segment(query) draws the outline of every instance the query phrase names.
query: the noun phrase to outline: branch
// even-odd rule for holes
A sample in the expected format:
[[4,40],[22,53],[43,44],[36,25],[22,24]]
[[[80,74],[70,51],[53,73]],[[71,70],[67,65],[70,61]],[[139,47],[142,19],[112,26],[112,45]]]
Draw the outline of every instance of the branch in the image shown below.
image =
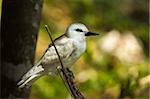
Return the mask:
[[[61,72],[62,74],[62,75],[66,82],[68,86],[70,91],[69,91],[74,98],[75,99],[84,99],[83,95],[81,93],[75,84],[74,77],[72,71],[69,70],[69,68],[65,68],[63,64],[58,51],[55,45],[51,35],[50,36],[50,31],[47,24],[46,26],[45,24],[45,27],[48,33],[52,43],[58,56],[61,66],[61,68],[59,69],[59,68],[58,66],[57,68],[61,77]],[[62,80],[64,81],[63,78]]]

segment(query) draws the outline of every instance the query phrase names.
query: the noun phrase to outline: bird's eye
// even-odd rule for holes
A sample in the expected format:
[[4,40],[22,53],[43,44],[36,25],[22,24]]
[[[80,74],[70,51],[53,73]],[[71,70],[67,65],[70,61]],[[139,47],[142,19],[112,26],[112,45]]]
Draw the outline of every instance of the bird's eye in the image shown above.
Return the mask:
[[84,32],[80,29],[74,29],[78,32]]

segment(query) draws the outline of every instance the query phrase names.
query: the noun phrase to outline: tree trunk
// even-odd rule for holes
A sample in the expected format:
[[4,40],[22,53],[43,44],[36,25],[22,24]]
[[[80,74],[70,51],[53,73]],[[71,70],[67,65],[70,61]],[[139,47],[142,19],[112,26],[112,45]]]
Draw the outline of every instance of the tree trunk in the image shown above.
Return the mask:
[[1,98],[14,99],[19,98],[23,99],[27,99],[29,97],[30,89],[24,89],[22,90],[17,88],[17,83],[23,75],[30,68],[31,68],[34,62],[35,50],[36,46],[37,36],[39,28],[41,16],[42,0],[3,0],[2,5],[1,30],[2,36],[1,44],[2,50],[1,55],[2,53],[1,59],[2,63],[1,68]]

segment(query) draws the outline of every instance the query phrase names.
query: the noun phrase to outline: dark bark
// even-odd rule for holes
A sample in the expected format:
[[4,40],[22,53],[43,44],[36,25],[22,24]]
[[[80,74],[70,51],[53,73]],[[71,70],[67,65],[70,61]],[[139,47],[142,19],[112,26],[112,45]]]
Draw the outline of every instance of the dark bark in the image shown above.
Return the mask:
[[1,41],[1,46],[2,50],[1,54],[2,54],[1,58],[2,63],[1,68],[1,98],[5,98],[12,99],[21,98],[26,99],[29,97],[30,89],[25,89],[21,90],[17,88],[17,83],[22,76],[33,64],[34,60],[36,43],[38,31],[40,23],[41,13],[42,4],[42,0],[3,0],[2,4],[1,31],[2,40]]

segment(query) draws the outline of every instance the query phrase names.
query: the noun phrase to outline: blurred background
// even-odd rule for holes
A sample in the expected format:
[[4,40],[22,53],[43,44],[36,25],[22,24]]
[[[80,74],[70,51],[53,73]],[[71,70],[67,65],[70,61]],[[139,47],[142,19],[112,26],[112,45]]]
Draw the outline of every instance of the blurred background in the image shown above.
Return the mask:
[[[35,62],[40,58],[48,46],[50,40],[44,28],[45,23],[49,25],[53,35],[53,39],[59,36],[65,32],[68,25],[74,22],[80,22],[86,25],[89,29],[89,30],[100,34],[100,36],[88,38],[87,41],[87,49],[78,61],[71,68],[75,75],[76,83],[79,87],[86,99],[116,99],[120,98],[133,99],[148,99],[150,83],[149,66],[149,4],[149,0],[44,0],[42,12],[42,17],[38,39],[36,51],[36,57]],[[65,87],[62,81],[59,76],[46,76],[41,78],[34,83],[30,97],[30,99],[70,99],[70,96]]]

